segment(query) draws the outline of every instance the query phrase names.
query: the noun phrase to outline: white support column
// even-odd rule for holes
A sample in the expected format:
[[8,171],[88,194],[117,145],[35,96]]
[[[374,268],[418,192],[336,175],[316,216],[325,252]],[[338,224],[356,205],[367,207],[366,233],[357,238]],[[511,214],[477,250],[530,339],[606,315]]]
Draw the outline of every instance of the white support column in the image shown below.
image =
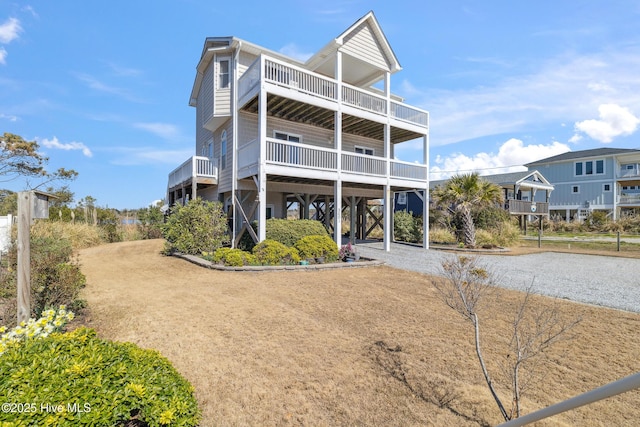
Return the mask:
[[[429,249],[429,208],[430,204],[429,183],[429,134],[427,133],[423,138],[423,145],[424,163],[427,168],[427,179],[425,185],[425,192],[423,200],[423,249]],[[428,117],[427,119],[427,126],[429,126]]]
[[267,94],[262,84],[259,95],[258,129],[260,146],[260,157],[258,177],[258,237],[260,242],[266,239],[266,204],[267,200],[266,193],[267,180],[266,169],[266,145],[267,123]]
[[194,157],[192,157],[192,183],[191,181],[192,190],[191,195],[192,193],[192,199],[196,199],[197,195],[197,159]]
[[385,185],[384,188],[384,217],[383,215],[384,231],[383,245],[385,251],[390,251],[391,243],[393,236],[392,207],[393,203],[393,199],[390,185]]
[[340,180],[334,183],[334,240],[339,247],[342,245],[341,217],[342,205],[342,184]]
[[390,72],[385,72],[384,89],[386,101],[386,114],[387,120],[384,126],[384,152],[386,164],[386,177],[387,183],[384,187],[384,202],[383,227],[384,229],[383,240],[384,251],[390,251],[391,245],[393,238],[393,225],[392,216],[394,202],[390,184],[391,164],[392,151],[391,147],[391,128],[389,119],[391,115],[391,76]]
[[232,148],[231,153],[232,163],[231,198],[231,205],[227,208],[232,210],[231,215],[233,219],[231,226],[231,231],[232,237],[231,242],[232,248],[235,248],[235,242],[238,229],[237,225],[238,217],[236,214],[236,199],[238,174],[237,169],[238,161],[237,157],[238,149],[238,130],[239,124],[238,95],[239,67],[239,57],[242,43],[238,42],[234,56],[233,67],[233,77],[231,86],[232,94],[232,110],[233,114],[232,119]]
[[337,178],[334,184],[334,240],[339,248],[342,243],[341,216],[342,208],[342,181],[341,177],[342,161],[342,97],[342,54],[339,50],[336,54],[335,75],[338,93],[337,102],[338,108],[334,115],[334,147],[337,151],[337,157],[336,161],[337,171]]

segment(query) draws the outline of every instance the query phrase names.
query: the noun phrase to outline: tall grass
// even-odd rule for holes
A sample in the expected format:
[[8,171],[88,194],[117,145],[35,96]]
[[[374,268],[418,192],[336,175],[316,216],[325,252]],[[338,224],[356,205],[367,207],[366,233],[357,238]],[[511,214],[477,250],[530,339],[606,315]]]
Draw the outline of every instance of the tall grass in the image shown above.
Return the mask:
[[72,223],[57,221],[36,221],[31,230],[32,235],[36,237],[49,238],[63,238],[69,240],[73,249],[78,250],[99,245],[104,243],[103,237],[100,228],[82,223]]

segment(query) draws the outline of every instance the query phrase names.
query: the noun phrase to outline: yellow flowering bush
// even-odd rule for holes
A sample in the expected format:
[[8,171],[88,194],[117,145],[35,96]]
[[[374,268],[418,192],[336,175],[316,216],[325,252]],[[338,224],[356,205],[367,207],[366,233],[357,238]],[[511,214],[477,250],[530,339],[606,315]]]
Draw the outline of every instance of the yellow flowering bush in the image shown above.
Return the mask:
[[7,348],[18,345],[22,342],[28,339],[33,339],[44,338],[55,332],[59,331],[70,321],[74,319],[74,313],[66,310],[66,306],[61,305],[59,309],[50,309],[43,311],[41,317],[37,320],[30,318],[27,322],[23,322],[7,332],[7,328],[4,326],[0,327],[0,355],[4,353]]
[[[98,338],[94,330],[86,328],[80,328],[68,333],[54,332],[38,339],[25,339],[18,345],[9,347],[0,357],[0,395],[5,397],[5,405],[0,413],[0,426],[13,427],[30,425],[71,427],[82,426],[145,426],[152,427],[175,426],[191,427],[199,425],[200,415],[193,388],[159,352],[141,348],[131,343],[113,342]],[[29,327],[27,322],[20,332],[21,337]]]

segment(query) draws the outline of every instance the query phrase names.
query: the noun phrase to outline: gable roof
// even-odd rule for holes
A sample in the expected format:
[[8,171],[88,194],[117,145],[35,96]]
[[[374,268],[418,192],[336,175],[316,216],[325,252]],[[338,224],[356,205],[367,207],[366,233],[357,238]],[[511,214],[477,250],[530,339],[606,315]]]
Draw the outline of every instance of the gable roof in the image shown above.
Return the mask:
[[640,150],[632,149],[608,148],[595,148],[597,149],[592,149],[576,151],[571,151],[525,164],[525,166],[529,167],[533,165],[538,165],[547,163],[567,161],[579,159],[583,158],[598,157],[612,156],[621,154],[640,153]]
[[[368,86],[382,79],[386,72],[394,73],[403,69],[381,28],[373,12],[369,11],[337,37],[326,45],[310,58],[305,65],[311,70],[328,75],[332,75],[335,68],[336,52],[343,52],[343,80],[357,86]],[[360,51],[358,47],[366,47],[365,51]]]
[[[480,178],[495,184],[502,188],[511,188],[515,186],[523,188],[532,188],[552,191],[554,187],[539,171],[535,170],[523,171],[480,176]],[[430,181],[429,186],[430,188],[434,188],[439,185],[445,184],[448,180],[440,180],[436,181]]]

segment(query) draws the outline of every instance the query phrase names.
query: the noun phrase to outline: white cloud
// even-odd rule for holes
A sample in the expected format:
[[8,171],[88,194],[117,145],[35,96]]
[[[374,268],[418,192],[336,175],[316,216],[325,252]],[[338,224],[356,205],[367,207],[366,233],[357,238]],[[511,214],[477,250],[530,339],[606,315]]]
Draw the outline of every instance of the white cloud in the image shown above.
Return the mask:
[[139,99],[134,96],[126,89],[106,84],[94,77],[86,74],[80,73],[76,73],[76,77],[90,88],[97,91],[120,97],[129,101],[140,103],[144,101]]
[[630,44],[623,49],[581,56],[567,55],[550,58],[531,67],[528,74],[506,76],[496,84],[477,86],[470,89],[449,90],[435,89],[421,90],[410,82],[401,82],[400,91],[408,98],[407,102],[421,107],[429,111],[431,128],[430,143],[433,147],[494,135],[527,131],[565,122],[576,122],[588,116],[602,104],[624,105],[633,110],[640,111],[640,75],[634,71],[640,68],[640,46]]
[[290,57],[298,60],[304,62],[308,60],[314,53],[305,52],[301,51],[299,47],[294,43],[289,43],[280,49],[279,52]]
[[482,175],[503,173],[526,170],[523,164],[570,151],[569,145],[555,141],[549,145],[539,144],[524,145],[523,141],[513,138],[501,144],[497,154],[481,152],[470,157],[461,153],[454,153],[447,157],[437,156],[434,164],[430,170],[430,179],[435,180],[447,178],[458,173],[467,173],[475,171]]
[[0,25],[0,43],[7,44],[14,40],[18,38],[22,28],[18,19],[14,18],[10,18]]
[[570,142],[575,142],[581,139],[579,132],[583,133],[594,139],[604,143],[609,143],[616,137],[622,135],[630,135],[636,131],[640,123],[640,119],[627,109],[616,104],[601,104],[598,109],[600,119],[590,119],[575,123],[576,134],[571,138]]
[[38,140],[39,143],[48,148],[66,150],[81,150],[83,154],[87,157],[92,157],[92,152],[84,143],[78,142],[61,143],[54,135],[53,139],[44,139]]
[[6,63],[6,58],[8,54],[6,50],[2,47],[0,45],[0,64],[5,65]]
[[9,115],[2,113],[0,113],[0,119],[5,119],[11,122],[16,122],[18,119],[18,117],[14,115]]
[[175,168],[179,166],[181,162],[185,161],[193,155],[193,149],[189,148],[174,150],[165,150],[154,147],[112,147],[108,150],[119,154],[120,156],[112,161],[113,164],[122,166],[153,165],[164,164],[169,165]]
[[134,123],[133,126],[140,129],[150,132],[162,138],[167,139],[175,139],[179,136],[178,128],[174,125],[166,123],[152,122],[154,123],[145,123],[141,122],[139,123]]

